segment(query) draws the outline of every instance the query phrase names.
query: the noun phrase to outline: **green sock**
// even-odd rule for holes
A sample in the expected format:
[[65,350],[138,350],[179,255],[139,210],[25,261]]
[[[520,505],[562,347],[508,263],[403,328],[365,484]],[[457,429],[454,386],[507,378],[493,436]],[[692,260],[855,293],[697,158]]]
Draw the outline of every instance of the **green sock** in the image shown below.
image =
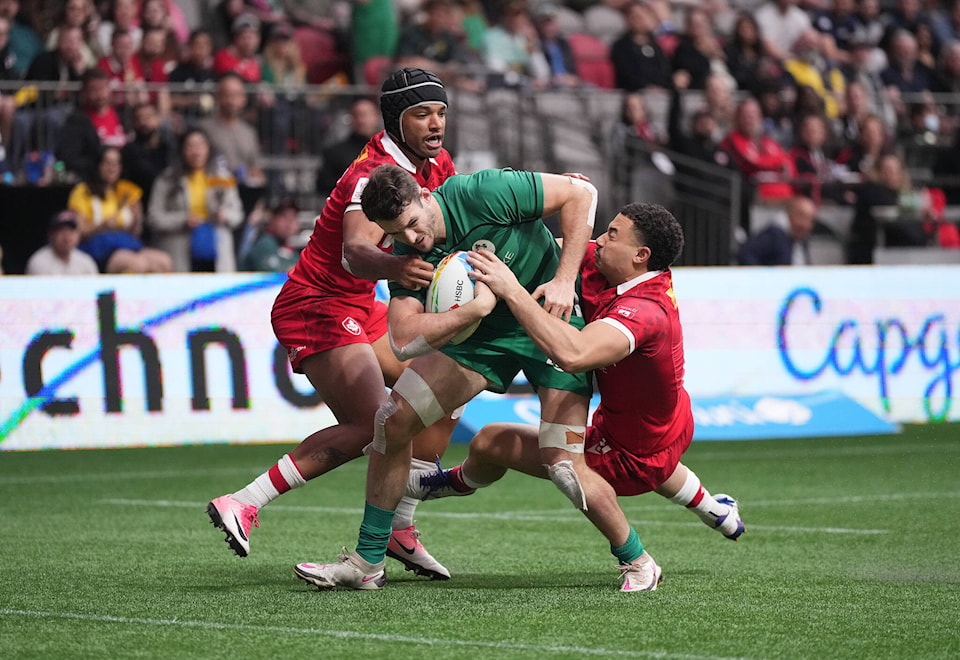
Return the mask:
[[392,529],[392,520],[396,511],[382,509],[369,503],[365,503],[364,514],[360,529],[356,552],[363,559],[372,564],[377,564],[384,560]]
[[611,546],[611,551],[621,564],[627,564],[632,562],[644,554],[644,548],[634,528],[632,526],[627,539],[624,544],[618,547]]

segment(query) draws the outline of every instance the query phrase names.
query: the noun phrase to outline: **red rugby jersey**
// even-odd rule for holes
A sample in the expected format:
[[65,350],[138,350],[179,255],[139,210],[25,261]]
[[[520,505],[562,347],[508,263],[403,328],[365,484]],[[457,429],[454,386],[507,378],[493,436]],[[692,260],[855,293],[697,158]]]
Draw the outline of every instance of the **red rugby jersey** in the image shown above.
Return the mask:
[[[427,162],[421,174],[400,148],[385,132],[381,131],[371,139],[341,177],[327,199],[323,209],[316,221],[313,233],[298,262],[289,274],[290,280],[339,296],[355,296],[372,295],[376,283],[350,274],[342,265],[343,239],[343,218],[347,211],[360,210],[360,198],[372,170],[381,164],[396,164],[411,172],[420,185],[433,190],[456,172],[451,156],[445,149],[435,158]],[[392,245],[381,246],[384,251],[392,251]]]
[[639,455],[652,454],[672,444],[692,420],[690,399],[683,386],[684,358],[682,330],[669,269],[647,277],[640,277],[616,287],[608,287],[607,281],[597,270],[594,258],[596,243],[591,243],[584,258],[582,270],[582,296],[587,322],[602,321],[614,326],[630,339],[633,351],[622,361],[594,371],[601,402],[591,423],[598,427],[605,439]]

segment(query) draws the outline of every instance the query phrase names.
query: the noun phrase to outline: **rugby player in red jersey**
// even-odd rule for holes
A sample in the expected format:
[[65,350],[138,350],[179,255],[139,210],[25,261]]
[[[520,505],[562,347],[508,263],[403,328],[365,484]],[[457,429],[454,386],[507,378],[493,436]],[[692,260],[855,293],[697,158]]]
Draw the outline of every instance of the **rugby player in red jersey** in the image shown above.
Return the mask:
[[[704,523],[734,541],[745,531],[735,500],[726,495],[711,496],[694,473],[679,461],[691,441],[695,425],[689,396],[683,385],[684,359],[682,331],[670,268],[684,247],[680,224],[664,207],[651,204],[629,204],[612,220],[606,232],[589,245],[581,266],[582,303],[587,325],[580,330],[550,315],[518,282],[512,271],[490,252],[472,252],[469,257],[477,278],[503,299],[537,346],[564,371],[575,373],[594,371],[600,402],[584,437],[586,463],[609,483],[620,497],[653,491],[694,512]],[[466,494],[499,480],[509,468],[545,479],[549,478],[538,454],[537,426],[497,423],[485,426],[471,442],[469,455],[462,465],[439,472],[435,469],[411,471],[407,494],[427,498]],[[612,549],[623,544],[630,530],[626,527],[606,533]],[[629,565],[624,565],[623,591],[634,591]]]
[[[456,171],[450,155],[443,147],[447,105],[445,86],[435,74],[421,69],[407,68],[394,72],[382,85],[380,103],[385,130],[373,136],[336,184],[316,222],[312,236],[276,300],[272,312],[272,325],[280,343],[286,348],[293,371],[305,374],[340,423],[312,434],[242,490],[213,499],[206,508],[212,523],[226,534],[226,542],[240,557],[249,555],[249,535],[253,525],[259,526],[258,511],[278,496],[359,456],[373,435],[374,415],[406,364],[395,357],[387,335],[387,305],[375,299],[376,280],[391,279],[411,288],[429,286],[434,267],[415,255],[395,256],[383,230],[365,217],[359,201],[371,171],[381,164],[393,164],[408,170],[422,187],[433,190]],[[435,579],[449,579],[449,572],[424,549],[412,519],[417,500],[404,497],[394,521],[388,554],[416,573]],[[416,457],[431,459],[444,453],[456,420],[447,417],[418,435],[414,445],[414,466],[425,467]]]

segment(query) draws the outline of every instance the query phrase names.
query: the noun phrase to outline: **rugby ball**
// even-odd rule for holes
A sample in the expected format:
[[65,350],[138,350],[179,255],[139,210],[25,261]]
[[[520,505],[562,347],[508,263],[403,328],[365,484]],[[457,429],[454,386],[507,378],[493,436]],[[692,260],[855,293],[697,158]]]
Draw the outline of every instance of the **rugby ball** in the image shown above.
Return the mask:
[[[453,309],[472,301],[474,297],[474,283],[467,274],[473,270],[467,259],[467,253],[463,251],[457,251],[446,256],[437,266],[434,272],[432,281],[427,290],[425,304],[426,311],[432,313],[444,312]],[[452,338],[449,343],[454,344],[460,344],[473,334],[480,324],[480,320],[466,328]]]

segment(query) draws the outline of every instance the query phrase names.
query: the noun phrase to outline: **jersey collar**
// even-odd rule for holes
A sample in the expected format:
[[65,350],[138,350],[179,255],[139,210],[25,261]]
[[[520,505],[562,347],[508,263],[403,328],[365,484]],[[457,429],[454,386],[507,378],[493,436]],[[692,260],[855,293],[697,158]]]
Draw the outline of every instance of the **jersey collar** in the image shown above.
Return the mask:
[[[417,171],[417,168],[397,144],[392,139],[389,134],[384,131],[382,139],[382,143],[385,151],[395,160],[396,164],[407,170],[414,175]],[[433,157],[428,160],[435,165],[436,161]]]
[[657,270],[653,271],[649,271],[617,286],[617,295],[622,295],[634,287],[663,273],[663,270]]

